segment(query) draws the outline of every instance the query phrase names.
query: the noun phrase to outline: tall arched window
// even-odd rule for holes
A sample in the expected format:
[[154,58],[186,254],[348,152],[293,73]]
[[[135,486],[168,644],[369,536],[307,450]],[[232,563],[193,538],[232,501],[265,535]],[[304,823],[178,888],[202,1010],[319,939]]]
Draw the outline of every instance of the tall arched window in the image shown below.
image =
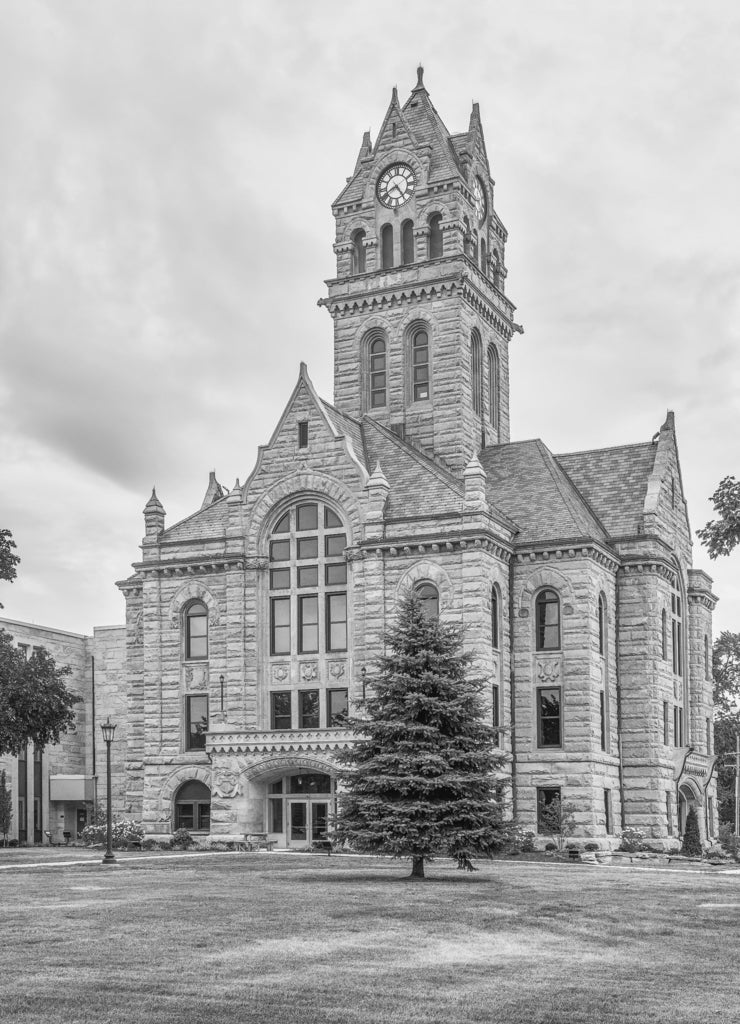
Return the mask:
[[414,262],[414,235],[413,222],[410,220],[405,220],[402,225],[401,232],[401,260],[402,264],[410,264]]
[[[293,506],[281,516],[269,537],[270,654],[282,656],[293,654],[320,654],[347,650],[348,641],[347,592],[347,566],[344,553],[347,546],[347,534],[341,519],[330,506],[314,501],[304,501]],[[309,727],[304,721],[318,714],[318,690],[310,689],[302,711],[299,707],[299,727]],[[279,702],[273,704],[273,728],[288,727],[281,722],[285,715],[290,721],[291,707],[289,698],[285,707]]]
[[488,350],[488,396],[489,420],[492,426],[497,430],[499,426],[499,396],[500,392],[499,371],[499,359],[497,351],[494,345],[489,345]]
[[439,617],[439,594],[437,588],[432,584],[428,582],[424,582],[417,584],[414,588],[414,593],[420,603],[423,615],[428,619],[435,619]]
[[677,588],[673,587],[671,597],[672,641],[672,664],[673,672],[679,677],[683,676],[683,614],[681,593]]
[[546,589],[538,594],[535,604],[536,632],[536,650],[540,651],[551,650],[556,650],[560,648],[560,602],[558,594],[554,590]]
[[487,271],[487,250],[485,240],[481,239],[480,244],[480,268],[483,274],[485,275]]
[[430,370],[429,337],[426,328],[420,327],[413,331],[411,346],[412,370],[412,389],[414,401],[428,399],[430,395]]
[[482,345],[480,336],[476,330],[474,330],[471,339],[471,394],[473,411],[477,414],[481,414],[482,357]]
[[394,264],[393,241],[393,229],[391,224],[385,224],[381,230],[381,263],[382,269],[388,269],[392,268]]
[[366,233],[362,228],[354,232],[352,239],[353,248],[352,251],[352,274],[364,274],[366,270],[366,260],[365,241]]
[[667,651],[668,647],[667,642],[667,613],[664,607],[662,611],[661,620],[661,641],[662,659],[667,661]]
[[186,608],[185,619],[185,658],[190,659],[204,659],[208,657],[208,611],[204,603],[200,601],[194,601]]
[[500,643],[500,618],[501,610],[500,593],[498,585],[494,584],[491,593],[491,628],[492,648],[499,651]]
[[378,408],[385,407],[387,403],[386,347],[386,343],[384,337],[377,337],[370,342],[368,349],[369,369],[369,394],[370,408]]
[[210,789],[203,783],[197,780],[192,780],[183,784],[177,792],[175,799],[175,829],[185,828],[190,831],[210,832],[210,806],[211,796]]
[[598,631],[599,653],[602,657],[606,655],[606,611],[604,597],[600,593],[598,600]]
[[429,259],[441,258],[443,254],[443,236],[441,224],[442,222],[442,215],[438,213],[431,216],[428,221],[429,227]]

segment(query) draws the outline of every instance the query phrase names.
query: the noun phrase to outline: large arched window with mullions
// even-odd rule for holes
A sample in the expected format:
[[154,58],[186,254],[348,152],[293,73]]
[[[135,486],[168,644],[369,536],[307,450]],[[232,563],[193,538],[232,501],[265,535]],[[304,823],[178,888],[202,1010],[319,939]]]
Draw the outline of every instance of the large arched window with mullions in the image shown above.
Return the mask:
[[347,543],[347,534],[341,518],[329,505],[318,501],[299,502],[283,513],[275,524],[269,540],[270,655],[313,654],[346,651],[348,646],[347,584],[347,565],[344,554]]
[[191,660],[205,660],[208,656],[208,611],[206,605],[200,601],[193,601],[186,608],[184,617],[185,647],[185,658]]
[[536,651],[556,650],[560,649],[560,598],[556,591],[549,589],[545,589],[538,594],[535,603],[536,639]]

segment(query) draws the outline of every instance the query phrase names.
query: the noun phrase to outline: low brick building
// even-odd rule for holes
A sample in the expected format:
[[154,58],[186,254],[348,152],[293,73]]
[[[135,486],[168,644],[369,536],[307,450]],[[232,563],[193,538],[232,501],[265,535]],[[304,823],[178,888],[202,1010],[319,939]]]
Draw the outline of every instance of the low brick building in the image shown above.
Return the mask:
[[303,364],[294,391],[245,484],[224,490],[212,474],[200,510],[169,528],[156,493],[146,505],[141,559],[119,587],[125,597],[125,806],[155,836],[182,827],[227,838],[258,832],[280,845],[305,847],[323,834],[335,801],[334,753],[352,741],[344,725],[348,707],[363,694],[402,595],[415,590],[430,614],[465,625],[465,642],[486,685],[487,706],[508,761],[512,814],[534,830],[554,797],[574,806],[578,836],[609,846],[622,826],[639,826],[655,844],[676,842],[690,804],[698,806],[704,834],[715,830],[712,739],[711,580],[691,565],[691,542],[672,413],[646,443],[554,456],[541,440],[512,442],[509,435],[509,343],[520,330],[505,290],[507,232],[494,208],[494,191],[477,104],[466,132],[450,135],[432,104],[419,68],[418,82],[402,107],[395,91],[375,144],[365,135],[352,173],[335,203],[337,272],[323,301],[334,323],[334,403],[319,398]]

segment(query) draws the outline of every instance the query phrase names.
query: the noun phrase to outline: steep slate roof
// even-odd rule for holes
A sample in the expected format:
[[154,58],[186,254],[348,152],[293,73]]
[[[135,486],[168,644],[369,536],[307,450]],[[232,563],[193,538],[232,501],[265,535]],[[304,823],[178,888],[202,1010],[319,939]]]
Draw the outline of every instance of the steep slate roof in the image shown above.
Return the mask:
[[460,173],[460,166],[457,153],[451,142],[450,134],[433,104],[422,80],[422,69],[420,69],[419,81],[402,109],[407,125],[420,145],[430,146],[430,163],[427,181],[433,181],[448,178]]
[[387,512],[391,517],[422,517],[439,513],[451,513],[460,512],[462,508],[462,484],[448,471],[367,416],[362,422],[362,428],[368,465],[370,471],[379,462],[390,487],[389,502]]
[[607,531],[542,441],[538,439],[490,447],[482,450],[478,456],[487,476],[487,492],[489,503],[498,508],[517,523],[520,531],[515,539],[515,543],[531,543],[539,541],[588,537],[604,541]]
[[228,520],[228,508],[225,497],[198,511],[165,530],[161,536],[161,540],[166,542],[175,541],[218,539],[224,536]]
[[651,442],[641,444],[558,455],[555,458],[601,519],[610,535],[616,536],[635,533],[642,522],[643,510],[648,480],[654,465],[657,445]]

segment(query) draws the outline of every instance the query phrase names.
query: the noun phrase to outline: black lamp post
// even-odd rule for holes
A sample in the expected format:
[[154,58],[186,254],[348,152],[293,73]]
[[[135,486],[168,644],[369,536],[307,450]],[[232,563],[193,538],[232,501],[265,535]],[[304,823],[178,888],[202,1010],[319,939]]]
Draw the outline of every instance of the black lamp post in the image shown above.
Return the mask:
[[106,744],[107,754],[107,847],[102,863],[108,865],[116,863],[116,859],[112,851],[112,815],[111,770],[111,746],[114,736],[116,725],[111,723],[108,715],[107,721],[101,725],[104,740]]

